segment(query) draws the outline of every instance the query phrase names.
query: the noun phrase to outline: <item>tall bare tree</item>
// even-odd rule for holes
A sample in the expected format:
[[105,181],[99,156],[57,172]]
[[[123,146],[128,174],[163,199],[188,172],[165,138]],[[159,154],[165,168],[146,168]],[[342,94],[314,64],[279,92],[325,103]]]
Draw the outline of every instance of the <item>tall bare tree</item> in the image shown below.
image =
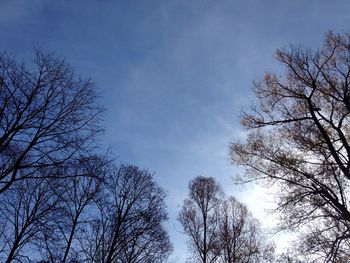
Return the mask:
[[211,263],[216,261],[221,251],[221,248],[217,237],[219,215],[218,210],[221,201],[221,197],[223,194],[221,188],[214,178],[200,176],[189,182],[189,197],[185,200],[179,215],[179,220],[183,227],[185,234],[189,236],[189,242],[188,244],[194,259],[198,262],[207,263]]
[[45,223],[50,225],[50,231],[41,236],[39,244],[42,254],[53,263],[58,262],[64,263],[69,262],[78,257],[79,251],[78,237],[84,226],[90,222],[91,212],[94,201],[101,192],[102,183],[108,170],[108,162],[105,157],[95,156],[81,157],[73,167],[63,167],[60,173],[70,175],[67,179],[61,180],[59,185],[52,189],[52,194],[58,197],[60,208],[60,214],[58,214],[58,218],[54,218]]
[[0,53],[0,194],[10,187],[15,181],[35,177],[41,174],[36,170],[46,167],[67,164],[79,155],[88,153],[96,144],[93,139],[101,130],[100,114],[102,109],[96,102],[96,94],[94,84],[89,80],[84,80],[77,77],[69,65],[64,61],[56,58],[52,55],[37,51],[32,64],[28,65],[16,61],[14,57],[5,53]]
[[272,242],[268,242],[266,237],[261,230],[260,223],[251,215],[246,206],[239,202],[234,197],[227,197],[220,203],[219,212],[218,230],[217,234],[221,248],[220,254],[218,262],[227,263],[251,263],[272,262],[274,259],[274,246]]
[[165,197],[164,191],[157,186],[149,172],[130,165],[124,165],[112,169],[105,159],[94,155],[94,149],[98,144],[96,136],[102,131],[100,115],[103,109],[96,101],[97,97],[94,84],[89,80],[83,80],[76,76],[71,67],[64,61],[56,58],[52,55],[37,51],[34,59],[31,64],[19,63],[13,56],[0,52],[0,260],[5,262],[38,260],[42,257],[42,262],[78,262],[85,259],[94,262],[164,262],[172,248],[167,234],[162,225],[167,218],[164,201]]
[[258,102],[250,111],[243,114],[242,124],[250,131],[246,142],[233,143],[230,148],[233,162],[247,167],[246,174],[248,180],[261,180],[279,187],[279,210],[283,215],[283,226],[290,229],[299,229],[304,233],[302,249],[313,255],[308,262],[338,262],[342,258],[350,259],[349,247],[350,233],[349,187],[350,177],[350,144],[349,140],[350,122],[350,38],[350,34],[338,35],[331,32],[326,34],[323,47],[315,51],[294,47],[289,50],[277,50],[277,59],[286,68],[285,77],[267,73],[264,80],[255,84],[255,91]]
[[[95,156],[88,156],[80,159],[75,166],[69,167],[53,167],[42,169],[41,174],[36,178],[18,181],[0,196],[0,243],[3,245],[0,251],[0,256],[4,262],[23,261],[25,258],[32,261],[41,258],[41,254],[52,263],[57,262],[67,262],[67,260],[73,258],[71,251],[77,249],[76,235],[81,229],[81,225],[87,223],[90,217],[86,214],[88,206],[92,204],[93,199],[99,192],[104,173],[104,169],[106,162],[102,158]],[[62,174],[66,174],[68,178],[63,179],[59,178],[52,178],[49,173]]]
[[50,222],[58,218],[61,213],[59,204],[60,200],[54,193],[52,189],[58,185],[56,181],[45,179],[34,179],[27,181],[23,180],[17,183],[2,195],[0,197],[0,260],[7,263],[14,261],[20,262],[24,262],[29,259],[28,251],[30,251],[30,246],[35,244],[41,240],[42,233],[50,232]]
[[213,262],[220,263],[246,263],[271,262],[274,258],[274,248],[273,243],[267,242],[266,237],[259,226],[259,222],[250,214],[246,206],[245,206],[232,197],[225,197],[219,184],[211,177],[204,177],[200,176],[191,181],[189,185],[189,197],[185,201],[179,215],[179,221],[183,225],[184,231],[189,237],[189,245],[192,255],[192,261],[196,262],[209,263]]
[[121,165],[120,167],[114,168],[106,181],[105,190],[101,198],[96,203],[97,207],[96,211],[98,215],[95,219],[87,228],[84,235],[81,239],[81,246],[84,254],[87,261],[91,262],[108,263],[131,263],[152,262],[159,263],[164,262],[171,252],[172,247],[167,234],[162,225],[167,218],[164,201],[165,197],[164,191],[157,186],[152,177],[152,174],[146,170],[141,170],[135,166],[129,165]]

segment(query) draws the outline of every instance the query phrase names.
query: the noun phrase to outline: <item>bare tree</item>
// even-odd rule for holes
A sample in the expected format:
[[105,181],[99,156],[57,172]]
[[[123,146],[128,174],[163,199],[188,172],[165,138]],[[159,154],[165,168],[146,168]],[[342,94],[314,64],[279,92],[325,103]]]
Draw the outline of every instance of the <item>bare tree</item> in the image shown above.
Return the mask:
[[189,198],[186,199],[179,214],[179,220],[183,227],[185,234],[189,236],[189,247],[194,258],[199,262],[208,263],[215,262],[220,253],[219,241],[217,237],[218,225],[218,221],[219,217],[217,208],[220,204],[222,193],[223,195],[221,188],[214,178],[210,177],[204,177],[200,176],[189,182]]
[[212,263],[210,262],[237,263],[271,262],[274,255],[274,247],[272,243],[267,242],[265,237],[260,229],[258,221],[254,219],[245,206],[232,197],[225,197],[218,183],[211,177],[205,177],[199,176],[190,182],[189,187],[189,197],[185,201],[179,215],[179,220],[183,227],[185,232],[189,237],[189,247],[192,254],[193,262]]
[[62,262],[60,263],[70,262],[78,256],[79,252],[79,245],[77,239],[78,233],[82,231],[84,224],[88,224],[90,220],[90,209],[94,203],[94,199],[101,193],[101,186],[108,169],[108,162],[104,157],[96,156],[81,157],[73,167],[62,167],[61,174],[71,175],[66,179],[62,180],[60,184],[55,187],[52,191],[57,197],[60,202],[61,211],[58,218],[54,218],[47,223],[50,227],[51,232],[47,232],[41,236],[40,243],[41,252],[52,262]]
[[168,236],[163,227],[162,224],[167,218],[164,201],[165,195],[162,189],[159,188],[152,179],[152,175],[146,170],[141,170],[135,166],[127,165],[123,165],[113,169],[106,182],[104,194],[96,203],[98,215],[94,220],[87,228],[84,235],[81,239],[81,246],[87,262],[120,263],[163,262],[169,255],[172,249]]
[[40,241],[41,234],[50,230],[49,222],[60,215],[59,199],[52,191],[53,187],[57,186],[57,181],[50,181],[46,179],[33,179],[28,181],[24,180],[17,183],[2,195],[0,197],[0,223],[1,227],[0,238],[0,260],[7,263],[14,261],[23,262],[30,259],[28,253],[30,246]]
[[218,262],[227,263],[251,263],[272,262],[274,258],[274,247],[273,243],[267,241],[266,235],[264,236],[259,223],[250,213],[245,205],[239,202],[234,197],[229,197],[221,201],[219,209],[219,227],[217,233],[221,247],[221,251]]
[[[93,199],[99,191],[104,173],[103,172],[106,162],[98,156],[88,156],[80,159],[75,166],[69,167],[53,167],[41,169],[42,174],[33,179],[21,180],[14,184],[0,196],[0,223],[1,227],[0,240],[3,245],[0,254],[4,261],[9,262],[14,260],[21,261],[25,258],[29,260],[39,259],[41,254],[51,262],[66,262],[68,258],[73,258],[71,255],[72,246],[77,247],[74,243],[76,232],[80,230],[80,225],[87,222],[89,217],[85,213],[86,208],[92,203]],[[56,178],[52,178],[49,173],[70,175],[67,179]]]
[[234,163],[247,166],[246,180],[262,180],[268,183],[273,183],[279,190],[279,209],[283,214],[283,227],[290,229],[301,229],[304,235],[301,249],[315,255],[311,262],[336,262],[343,258],[349,259],[350,217],[349,203],[350,161],[350,148],[349,139],[350,121],[349,117],[350,109],[350,36],[327,33],[324,46],[315,52],[294,47],[289,50],[277,50],[277,58],[286,68],[285,77],[279,77],[274,74],[267,74],[263,80],[254,86],[259,103],[243,115],[242,123],[250,132],[246,143],[232,143],[231,154]]
[[96,104],[96,94],[94,84],[89,80],[83,80],[75,76],[74,72],[66,62],[56,58],[52,55],[37,51],[32,64],[28,65],[16,61],[14,57],[4,53],[0,53],[0,195],[14,183],[19,180],[35,177],[41,175],[36,171],[41,168],[70,163],[76,156],[88,153],[96,144],[93,138],[101,131],[100,114],[102,110],[100,106]]
[[92,262],[163,262],[171,252],[172,247],[162,224],[167,218],[164,201],[166,195],[154,182],[150,173],[134,166],[126,165],[111,169],[104,159],[93,155],[94,148],[98,145],[96,136],[102,131],[100,117],[102,109],[96,102],[96,94],[94,85],[91,81],[78,78],[68,64],[52,55],[38,51],[31,65],[17,62],[14,57],[0,52],[0,230],[0,258],[5,262],[43,259],[49,262],[78,262],[85,259]]

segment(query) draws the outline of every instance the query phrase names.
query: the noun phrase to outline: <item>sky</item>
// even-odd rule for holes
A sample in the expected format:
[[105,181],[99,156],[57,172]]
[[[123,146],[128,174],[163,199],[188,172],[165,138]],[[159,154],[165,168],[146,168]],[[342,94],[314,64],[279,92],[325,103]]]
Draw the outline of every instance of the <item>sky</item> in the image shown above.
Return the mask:
[[276,48],[287,48],[292,44],[312,48],[320,46],[325,32],[331,30],[342,33],[349,31],[350,19],[350,2],[345,0],[239,0],[146,0],[142,1],[126,0],[69,0],[54,1],[44,0],[0,0],[0,51],[12,52],[20,60],[31,59],[36,48],[53,53],[69,62],[80,77],[92,79],[101,93],[100,103],[106,107],[103,144],[111,149],[118,162],[128,162],[153,171],[157,182],[167,193],[167,208],[169,212],[169,221],[166,226],[174,246],[173,260],[180,261],[186,257],[186,239],[176,218],[183,200],[186,196],[188,181],[199,175],[215,177],[228,194],[232,194],[247,204],[255,216],[260,218],[264,225],[269,225],[264,208],[269,207],[271,198],[259,187],[234,185],[232,178],[241,173],[243,169],[231,165],[228,150],[229,143],[244,138],[245,131],[240,126],[239,115],[255,99],[252,91],[253,81],[261,79],[266,72],[282,72],[274,57]]

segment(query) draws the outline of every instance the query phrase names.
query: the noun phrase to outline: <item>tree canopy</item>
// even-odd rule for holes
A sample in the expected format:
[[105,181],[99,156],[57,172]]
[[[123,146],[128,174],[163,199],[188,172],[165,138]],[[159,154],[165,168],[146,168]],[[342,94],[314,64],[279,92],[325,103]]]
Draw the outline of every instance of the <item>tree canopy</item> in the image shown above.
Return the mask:
[[188,245],[190,253],[190,262],[213,263],[233,263],[237,262],[241,263],[246,262],[252,263],[265,262],[270,262],[273,260],[274,248],[273,244],[268,242],[260,227],[260,223],[251,215],[246,206],[238,201],[232,196],[226,197],[222,191],[221,187],[213,177],[206,177],[200,176],[189,182],[189,196],[184,202],[181,210],[179,214],[179,220],[183,227],[185,234],[188,235]]
[[[37,51],[31,64],[18,62],[15,57],[5,53],[0,53],[0,195],[16,181],[28,178],[40,177],[44,176],[39,170],[43,167],[54,167],[58,165],[68,165],[81,155],[88,154],[96,145],[97,136],[103,129],[101,123],[101,114],[103,109],[96,101],[97,96],[96,88],[91,80],[79,78],[65,61],[52,55]],[[51,172],[44,175],[52,177],[62,177],[66,175]]]
[[277,50],[276,54],[277,60],[285,67],[285,74],[280,76],[272,73],[267,74],[263,80],[255,83],[256,104],[242,116],[242,124],[249,132],[246,142],[231,143],[231,155],[233,162],[246,167],[245,180],[260,180],[277,185],[279,211],[282,212],[282,227],[290,229],[298,229],[303,233],[300,250],[310,255],[308,262],[340,262],[349,260],[350,222],[349,196],[350,168],[350,35],[329,33],[325,35],[324,45],[315,51],[298,47]]
[[103,108],[98,104],[96,88],[91,80],[78,77],[69,64],[53,55],[37,51],[31,64],[19,63],[14,57],[6,53],[0,53],[0,261],[8,263],[13,262],[100,262],[111,263],[164,262],[173,249],[163,223],[168,219],[165,207],[165,193],[155,182],[151,173],[132,165],[121,164],[115,165],[108,153],[101,155],[98,140],[103,129],[101,118]]

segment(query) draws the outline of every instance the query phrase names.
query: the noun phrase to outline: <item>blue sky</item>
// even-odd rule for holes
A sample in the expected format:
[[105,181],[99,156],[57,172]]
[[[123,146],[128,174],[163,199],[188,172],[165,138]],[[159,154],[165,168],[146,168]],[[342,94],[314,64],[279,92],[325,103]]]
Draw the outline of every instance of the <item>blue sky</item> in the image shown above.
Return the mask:
[[180,233],[181,228],[176,221],[177,212],[186,194],[188,181],[198,175],[213,176],[224,186],[225,190],[246,201],[256,215],[261,215],[261,203],[259,193],[248,189],[242,191],[232,183],[232,177],[241,171],[229,164],[228,147],[230,142],[245,135],[239,124],[240,111],[254,99],[251,89],[253,80],[261,79],[265,72],[281,70],[272,56],[278,47],[287,47],[292,43],[310,47],[320,46],[325,31],[345,32],[349,30],[350,18],[350,2],[343,0],[327,1],[317,0],[240,0],[209,1],[205,0],[115,1],[102,0],[98,1],[0,0],[0,50],[16,53],[18,58],[29,59],[33,54],[34,48],[39,48],[65,58],[75,69],[80,76],[92,78],[102,93],[101,103],[106,106],[104,144],[111,147],[118,161],[132,163],[155,172],[156,181],[168,192],[168,207],[170,220],[167,226],[175,247],[174,258],[183,259],[186,254],[185,237]]

